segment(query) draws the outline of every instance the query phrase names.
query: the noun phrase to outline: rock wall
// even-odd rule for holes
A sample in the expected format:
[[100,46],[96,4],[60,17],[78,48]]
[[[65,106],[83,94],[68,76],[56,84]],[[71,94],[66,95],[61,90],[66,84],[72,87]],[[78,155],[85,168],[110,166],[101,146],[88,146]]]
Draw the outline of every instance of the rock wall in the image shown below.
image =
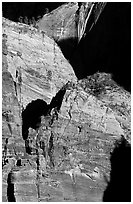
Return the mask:
[[2,122],[2,131],[3,167],[8,166],[7,171],[5,174],[6,176],[11,171],[15,161],[19,157],[23,158],[25,154],[25,147],[24,142],[22,138],[22,116],[21,118],[22,110],[33,100],[40,99],[45,100],[48,104],[59,89],[68,81],[74,80],[76,81],[77,79],[72,68],[68,62],[64,57],[62,53],[56,43],[51,39],[45,35],[41,33],[34,28],[26,25],[13,22],[3,18],[2,26],[3,30],[2,49],[3,47],[2,56]]
[[[36,30],[36,29],[23,24],[17,24],[8,20],[3,19],[3,35],[5,36],[3,41],[4,47],[3,49],[4,55],[3,59],[4,69],[6,69],[11,73],[13,80],[16,84],[17,93],[20,102],[21,99],[24,107],[32,100],[39,98],[45,99],[46,102],[49,102],[59,89],[68,81],[75,80],[76,82],[76,77],[72,68],[68,62],[64,57],[62,53],[56,43],[51,39],[44,34]],[[20,98],[20,92],[21,92],[23,97]],[[44,88],[45,90],[46,93],[44,93]]]
[[[3,100],[2,109],[3,117],[2,134],[3,156],[3,181],[2,185],[3,193],[3,201],[46,201],[102,201],[104,191],[110,178],[111,165],[110,164],[110,154],[113,150],[115,145],[115,141],[120,139],[122,134],[130,144],[131,127],[130,114],[131,113],[130,94],[112,80],[111,76],[105,73],[97,73],[85,79],[78,81],[74,73],[72,68],[54,41],[48,37],[44,33],[40,33],[35,29],[22,24],[16,24],[3,18],[3,74],[2,78],[3,82],[2,93]],[[25,144],[22,135],[22,129],[24,122],[21,114],[27,109],[29,103],[32,107],[33,101],[37,102],[37,98],[45,101],[49,110],[47,114],[40,114],[36,128],[29,125],[27,142],[31,150],[31,154],[26,153]],[[71,174],[72,170],[76,176],[74,181]],[[9,197],[9,188],[12,188],[12,195]],[[30,117],[36,117],[31,110]],[[98,173],[94,174],[97,169]],[[35,106],[35,110],[38,111]]]
[[65,57],[71,62],[72,59],[71,59],[75,51],[78,44],[81,40],[90,30],[97,21],[97,20],[102,12],[106,3],[104,2],[99,2],[101,3],[95,2],[96,3],[90,2],[69,2],[71,3],[66,3],[49,13],[44,15],[37,23],[38,28],[40,29],[47,35],[55,40],[61,49]]
[[49,13],[45,15],[44,15],[42,19],[38,21],[37,25],[40,27],[38,28],[42,30],[50,37],[51,37],[57,41],[60,41],[64,39],[71,38],[69,39],[73,38],[73,39],[78,37],[77,32],[77,27],[75,19],[76,17],[76,12],[78,9],[78,3],[74,2],[66,4],[65,4],[56,9]]
[[76,41],[79,42],[85,33],[87,23],[88,23],[89,20],[89,24],[90,28],[88,30],[89,33],[89,30],[97,20],[99,17],[106,3],[102,2],[98,3],[99,2],[92,3],[94,2],[69,2],[71,3],[66,3],[49,13],[44,15],[42,19],[38,21],[37,26],[42,30],[49,36],[53,38],[57,42],[58,42],[71,39]]

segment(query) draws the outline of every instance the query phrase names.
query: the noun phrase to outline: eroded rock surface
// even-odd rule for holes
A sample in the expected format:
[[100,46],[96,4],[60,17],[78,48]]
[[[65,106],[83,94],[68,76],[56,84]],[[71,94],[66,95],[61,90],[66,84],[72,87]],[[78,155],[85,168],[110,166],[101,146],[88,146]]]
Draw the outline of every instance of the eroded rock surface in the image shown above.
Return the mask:
[[[47,35],[55,40],[61,49],[65,57],[72,63],[72,58],[81,39],[85,37],[86,33],[90,33],[89,32],[96,23],[106,4],[106,2],[70,2],[64,4],[51,12],[43,16],[37,23],[38,28],[40,29]],[[76,61],[78,60],[79,62],[80,56]],[[76,66],[75,69],[76,71]]]
[[[79,42],[85,33],[87,23],[90,20],[89,25],[88,33],[90,28],[92,28],[94,23],[96,23],[96,22],[100,15],[106,3],[102,2],[94,2],[96,3],[90,2],[69,2],[71,3],[66,3],[49,13],[44,15],[42,19],[38,21],[37,26],[42,30],[49,36],[55,39],[55,41],[59,42],[65,40],[71,40]],[[91,17],[91,21],[90,19],[90,15]]]
[[[3,201],[9,201],[8,190],[9,184],[12,185],[12,198],[18,202],[21,201],[83,201],[102,201],[104,191],[110,178],[111,165],[110,164],[110,152],[113,151],[115,141],[120,139],[122,134],[130,144],[130,133],[131,129],[130,116],[131,110],[130,97],[130,93],[117,85],[111,78],[111,76],[105,73],[97,73],[85,79],[78,81],[74,73],[72,68],[54,41],[45,35],[28,26],[21,24],[17,24],[7,20],[3,19],[3,84],[3,102],[2,106],[3,118],[2,134],[3,148],[3,181],[2,185],[3,193]],[[29,121],[27,140],[31,152],[26,154],[25,143],[22,133],[23,124],[25,119],[22,117],[22,113],[30,107],[34,108],[34,100],[37,104],[37,99],[45,101],[46,106],[48,110],[46,114],[42,111],[35,125],[31,125]],[[29,111],[29,119],[36,117],[33,111]],[[14,178],[10,181],[11,172]],[[73,182],[73,176],[75,176],[75,182]],[[34,110],[38,111],[36,106]],[[75,171],[74,175],[70,174]]]
[[[4,64],[3,69],[9,71],[12,77],[14,82],[16,85],[16,89],[18,96],[19,102],[21,99],[24,107],[32,100],[39,98],[45,99],[46,102],[49,102],[59,89],[68,81],[75,80],[76,82],[76,77],[72,68],[68,62],[64,57],[62,53],[56,43],[51,39],[45,35],[41,33],[39,33],[36,29],[23,24],[17,24],[8,20],[3,19],[3,64]],[[19,95],[23,94],[23,98]]]

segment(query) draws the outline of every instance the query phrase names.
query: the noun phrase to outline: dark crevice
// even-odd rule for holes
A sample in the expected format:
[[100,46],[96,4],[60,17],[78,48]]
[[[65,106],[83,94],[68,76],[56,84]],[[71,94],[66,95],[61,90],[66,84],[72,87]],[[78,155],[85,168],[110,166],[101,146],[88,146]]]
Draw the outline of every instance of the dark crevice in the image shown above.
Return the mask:
[[44,141],[40,141],[40,147],[43,151],[43,155],[45,159],[46,157],[46,151],[45,142]]
[[36,184],[37,189],[37,193],[38,201],[40,200],[40,192],[39,181],[40,183],[39,174],[40,167],[39,156],[39,148],[38,141],[39,137],[37,136],[39,136],[37,133],[36,146],[36,151],[37,159],[36,157],[37,171]]
[[[26,153],[30,154],[31,156],[32,152],[32,149],[29,144],[29,140],[27,139],[25,139],[25,147]],[[27,130],[27,135],[28,135],[28,131]],[[28,137],[28,136],[27,136],[27,137]]]
[[16,96],[18,95],[17,92],[17,85],[15,81],[14,80],[14,84]]
[[64,96],[66,92],[67,84],[61,88],[57,93],[55,97],[53,97],[50,104],[49,105],[49,110],[53,110],[51,109],[56,108],[57,112],[58,110],[58,113],[61,107]]
[[16,202],[16,199],[14,193],[14,174],[11,170],[8,175],[7,182],[7,196],[8,202]]
[[21,159],[18,159],[16,163],[16,166],[21,167],[22,165]]
[[121,140],[116,142],[115,148],[111,154],[111,158],[110,159],[111,165],[110,180],[104,193],[103,200],[105,202],[131,202],[131,146],[123,136],[122,136]]
[[78,132],[81,133],[83,127],[82,126],[78,126]]

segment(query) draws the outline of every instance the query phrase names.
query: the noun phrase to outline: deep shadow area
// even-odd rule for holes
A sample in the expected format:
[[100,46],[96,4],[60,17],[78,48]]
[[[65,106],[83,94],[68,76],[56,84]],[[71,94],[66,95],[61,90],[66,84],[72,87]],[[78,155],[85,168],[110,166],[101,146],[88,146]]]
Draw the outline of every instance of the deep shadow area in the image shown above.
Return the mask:
[[[92,28],[89,33],[90,25],[92,24],[93,18],[90,19],[87,24],[85,36],[81,40],[75,49],[74,53],[70,56],[69,60],[74,69],[76,76],[80,79],[84,78],[88,75],[92,75],[98,71],[112,74],[115,81],[129,91],[131,90],[131,2],[110,2],[107,3],[96,24]],[[66,58],[68,57],[67,52],[68,47],[63,47],[63,52]],[[66,39],[66,43],[62,42],[67,45],[67,40]]]
[[63,86],[52,99],[50,104],[48,104],[44,101],[42,99],[38,99],[29,103],[26,107],[22,112],[22,122],[23,120],[22,127],[22,135],[24,140],[26,140],[28,136],[28,130],[30,127],[36,130],[38,128],[39,128],[41,121],[41,116],[45,116],[51,113],[49,112],[54,108],[56,108],[56,112],[57,111],[59,112],[63,99],[64,95],[66,91],[66,86]]
[[64,96],[66,92],[67,86],[67,84],[65,85],[56,93],[55,97],[53,97],[49,105],[49,111],[53,110],[52,109],[52,108],[56,108],[57,112],[58,110],[58,113],[61,107]]
[[23,120],[22,129],[22,135],[24,140],[26,140],[28,136],[28,131],[29,127],[30,127],[36,130],[36,129],[40,127],[39,126],[41,122],[41,116],[43,115],[47,115],[48,111],[48,106],[46,102],[40,99],[36,99],[38,100],[33,101],[27,105],[27,106],[23,112],[22,113],[22,122]]
[[[51,104],[48,104],[44,101],[42,99],[38,99],[29,103],[26,107],[22,112],[22,136],[25,141],[25,145],[26,151],[28,154],[31,154],[31,150],[32,151],[29,145],[28,135],[29,131],[29,128],[32,128],[36,130],[40,127],[41,123],[41,116],[45,116],[49,115],[51,117],[51,121],[49,125],[53,125],[52,124],[55,118],[58,119],[58,113],[61,107],[62,102],[66,91],[67,85],[67,84],[63,86],[52,99],[50,103]],[[54,109],[54,113],[52,114],[51,115],[51,110]]]
[[[131,2],[108,2],[102,12],[98,20],[91,30],[90,29],[91,24],[94,20],[92,14],[88,21],[84,37],[81,40],[77,46],[77,39],[68,39],[58,42],[64,55],[69,61],[73,68],[78,79],[82,79],[97,72],[98,71],[112,74],[114,79],[119,85],[124,87],[126,90],[131,91]],[[45,12],[46,8],[48,8],[49,12],[66,2],[44,2],[46,3],[38,2],[3,2],[2,5],[3,16],[13,21],[17,21],[20,16],[24,17],[27,16],[29,20],[34,16],[36,21],[38,16],[43,16]]]
[[67,39],[63,39],[55,42],[59,45],[59,48],[60,46],[62,53],[63,51],[63,55],[64,55],[66,59],[70,60],[70,64],[71,62],[71,58],[77,47],[78,42],[78,38],[76,37],[74,38],[69,38],[66,40]]
[[110,180],[106,189],[104,193],[103,200],[105,202],[131,202],[131,147],[124,137],[122,137],[120,141],[116,143],[115,147],[111,155],[111,157],[110,159],[111,165]]
[[14,193],[14,174],[11,170],[8,175],[7,182],[7,196],[8,202],[16,202],[16,199]]
[[49,107],[46,102],[40,99],[36,99],[38,100],[33,101],[26,106],[25,110],[23,110],[22,115],[22,136],[25,141],[25,147],[26,153],[31,154],[32,150],[29,145],[28,135],[29,131],[29,129],[30,127],[36,130],[40,127],[41,121],[41,116],[44,115],[44,116],[48,114],[48,111]]

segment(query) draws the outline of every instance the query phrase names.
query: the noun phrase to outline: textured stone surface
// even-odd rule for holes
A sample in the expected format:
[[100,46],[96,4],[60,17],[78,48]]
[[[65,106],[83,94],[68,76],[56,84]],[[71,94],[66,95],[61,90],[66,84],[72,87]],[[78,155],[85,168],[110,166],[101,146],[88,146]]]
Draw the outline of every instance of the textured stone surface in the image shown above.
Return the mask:
[[[14,82],[16,82],[16,86],[19,102],[21,99],[24,106],[32,100],[34,99],[41,98],[48,102],[49,102],[59,89],[68,81],[75,80],[76,82],[76,77],[72,68],[63,55],[56,43],[51,39],[39,32],[34,28],[32,28],[23,24],[17,24],[13,22],[3,19],[3,32],[4,36],[3,41],[3,65],[4,63],[3,69],[9,71],[12,77]],[[22,94],[23,98],[19,95]]]
[[71,3],[63,5],[53,11],[48,14],[44,15],[42,19],[40,20],[39,21],[37,25],[38,25],[40,29],[44,31],[47,35],[53,38],[58,41],[61,40],[68,38],[74,38],[78,37],[77,33],[76,16],[76,12],[78,9],[78,3],[74,2]]
[[[121,138],[122,134],[130,143],[130,134],[131,128],[130,115],[131,109],[130,98],[130,94],[112,80],[110,76],[104,73],[98,73],[85,79],[78,81],[74,73],[72,68],[62,54],[59,48],[53,40],[26,25],[14,23],[3,18],[3,58],[2,95],[3,99],[2,108],[3,117],[2,132],[3,162],[3,180],[2,184],[3,194],[3,201],[9,201],[9,196],[8,189],[11,188],[10,199],[15,198],[17,202],[22,201],[65,201],[102,201],[103,193],[107,185],[105,177],[109,180],[110,168],[110,152],[113,150],[115,141]],[[25,152],[25,145],[22,136],[22,115],[23,108],[26,109],[28,104],[37,99],[42,99],[49,104],[53,100],[55,105],[50,111],[49,115],[41,117],[41,122],[40,127],[35,130],[29,127],[29,137],[28,135],[29,144],[32,150],[31,156]],[[78,175],[75,184],[71,178],[65,171],[69,171],[76,168],[79,164],[82,166],[81,172],[92,173],[96,167],[99,169],[100,177],[94,180]],[[63,98],[59,97],[60,95],[58,91],[63,91]]]
[[95,3],[91,2],[69,2],[71,3],[66,3],[49,13],[44,15],[42,19],[38,21],[37,26],[38,24],[39,29],[43,30],[48,36],[54,38],[57,42],[65,40],[74,40],[79,42],[85,33],[87,23],[91,15],[92,20],[90,23],[88,31],[98,19],[106,3],[100,2]]

